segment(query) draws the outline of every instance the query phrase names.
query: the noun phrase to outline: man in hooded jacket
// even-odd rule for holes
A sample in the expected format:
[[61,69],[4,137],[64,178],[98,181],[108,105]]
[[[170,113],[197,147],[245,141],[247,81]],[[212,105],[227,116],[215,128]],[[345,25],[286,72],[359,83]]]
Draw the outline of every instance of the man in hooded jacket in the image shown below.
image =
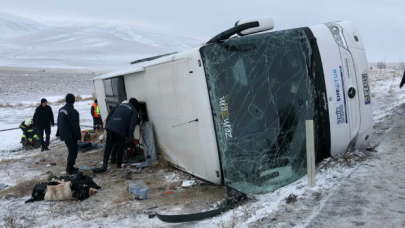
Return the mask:
[[[54,126],[54,119],[53,112],[51,107],[47,105],[47,101],[44,97],[41,100],[41,105],[38,106],[35,111],[33,118],[33,123],[35,128],[37,128],[40,141],[40,143],[42,147],[41,151],[48,150],[49,150],[49,145],[51,130],[51,124],[53,128]],[[43,136],[44,132],[45,130],[46,137],[46,141],[44,142]]]
[[116,147],[117,157],[117,168],[121,168],[126,138],[132,139],[134,134],[135,128],[138,123],[138,113],[140,109],[139,102],[135,98],[131,98],[128,103],[122,103],[118,105],[113,109],[109,113],[106,120],[106,126],[107,134],[106,145],[104,153],[103,166],[102,164],[101,170],[105,172],[107,169],[109,156],[113,147]]
[[66,94],[66,104],[59,110],[57,122],[60,139],[61,141],[65,141],[65,143],[68,149],[67,165],[66,172],[69,174],[76,174],[78,171],[78,169],[74,167],[78,152],[78,146],[77,142],[79,142],[81,138],[81,132],[79,122],[79,113],[74,109],[75,97],[73,94]]

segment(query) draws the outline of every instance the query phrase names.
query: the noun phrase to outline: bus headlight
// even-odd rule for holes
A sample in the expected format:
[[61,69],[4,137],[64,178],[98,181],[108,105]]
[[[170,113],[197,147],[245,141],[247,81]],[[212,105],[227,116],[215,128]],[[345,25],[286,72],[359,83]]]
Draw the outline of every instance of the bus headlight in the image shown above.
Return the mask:
[[338,45],[342,46],[343,48],[347,49],[347,46],[346,41],[343,35],[343,31],[342,27],[335,23],[331,22],[332,23],[327,23],[326,25],[329,29]]

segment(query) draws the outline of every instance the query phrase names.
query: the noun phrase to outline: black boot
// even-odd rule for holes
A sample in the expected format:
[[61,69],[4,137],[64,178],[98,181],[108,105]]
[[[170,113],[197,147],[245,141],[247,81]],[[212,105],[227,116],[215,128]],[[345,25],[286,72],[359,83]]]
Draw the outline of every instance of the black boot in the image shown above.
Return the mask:
[[122,168],[122,161],[117,161],[117,168],[120,168],[118,169]]
[[51,150],[49,149],[48,146],[45,146],[44,150],[47,151]]
[[75,165],[72,165],[72,168],[73,170],[78,172],[79,170],[80,169],[73,166]]
[[104,158],[102,167],[100,168],[103,170],[107,171],[108,163],[108,158]]
[[67,174],[71,175],[76,174],[77,174],[78,170],[79,169],[74,168],[73,164],[67,163],[67,167],[66,170]]
[[103,173],[107,171],[108,165],[108,157],[106,160],[104,157],[103,164],[100,168],[96,168],[92,169],[92,171],[94,174],[97,173]]
[[43,145],[41,148],[41,152],[45,151],[45,147]]

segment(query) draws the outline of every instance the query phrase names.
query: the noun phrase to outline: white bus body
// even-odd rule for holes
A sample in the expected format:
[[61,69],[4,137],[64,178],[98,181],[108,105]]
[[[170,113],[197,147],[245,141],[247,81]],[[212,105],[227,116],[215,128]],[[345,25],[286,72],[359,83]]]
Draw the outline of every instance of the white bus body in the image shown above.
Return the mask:
[[[318,148],[317,155],[319,159],[345,152],[349,149],[360,149],[368,147],[373,123],[367,76],[367,60],[362,40],[354,26],[349,22],[337,22],[328,26],[340,26],[344,41],[343,45],[337,43],[330,28],[324,24],[302,28],[244,36],[202,46],[191,50],[137,63],[126,69],[113,72],[94,78],[94,83],[102,117],[105,119],[108,114],[108,102],[112,104],[134,97],[146,104],[148,119],[152,122],[157,148],[171,164],[200,178],[216,184],[225,184],[246,193],[251,194],[270,191],[296,180],[305,173],[305,156],[302,151],[305,146],[302,125],[302,121],[309,118],[316,118],[319,123],[317,128]],[[109,88],[113,78],[122,78],[125,88],[118,91],[120,87]],[[292,100],[291,106],[283,106],[283,102],[287,103],[290,95]],[[117,93],[122,93],[123,99],[118,99]],[[289,45],[286,40],[299,43]],[[273,49],[277,51],[278,55],[273,54]],[[285,46],[291,49],[281,49]]]

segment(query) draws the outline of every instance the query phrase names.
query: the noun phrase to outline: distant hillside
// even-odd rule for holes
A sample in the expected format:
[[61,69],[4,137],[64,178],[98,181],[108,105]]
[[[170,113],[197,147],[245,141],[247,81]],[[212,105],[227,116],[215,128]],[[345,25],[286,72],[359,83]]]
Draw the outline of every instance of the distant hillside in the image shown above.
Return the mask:
[[117,69],[128,66],[131,61],[141,58],[168,53],[183,51],[199,46],[203,41],[180,37],[144,31],[132,25],[118,24],[112,24],[103,22],[95,23],[59,22],[48,26],[17,16],[0,12],[0,53],[0,66],[55,68],[68,68],[100,70],[110,70]]
[[0,12],[0,38],[6,38],[4,39],[11,38],[36,33],[49,28],[46,26],[37,22],[18,16],[2,12]]

